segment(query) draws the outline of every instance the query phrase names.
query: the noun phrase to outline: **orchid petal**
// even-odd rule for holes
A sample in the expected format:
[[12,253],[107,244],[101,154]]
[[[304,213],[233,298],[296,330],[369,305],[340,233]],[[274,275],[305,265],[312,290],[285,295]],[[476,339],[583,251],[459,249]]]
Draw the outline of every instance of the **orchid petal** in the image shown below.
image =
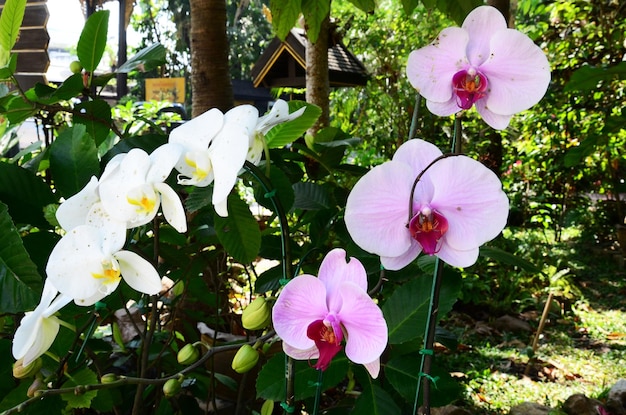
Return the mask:
[[101,246],[103,253],[110,254],[117,251],[122,248],[126,240],[126,223],[112,218],[108,214],[102,207],[102,203],[97,203],[92,208],[87,217],[86,225],[97,228],[99,229],[102,237]]
[[499,31],[508,28],[503,15],[497,8],[490,6],[481,6],[474,9],[468,14],[463,23],[462,28],[468,32],[470,40],[467,45],[467,56],[471,65],[475,67],[480,66],[490,55],[490,41],[499,35]]
[[264,135],[276,125],[296,119],[303,114],[307,107],[303,107],[290,114],[288,104],[286,101],[279,99],[273,105],[269,113],[260,118],[257,123],[256,128],[257,131]]
[[211,184],[214,178],[214,174],[211,159],[211,152],[207,149],[203,149],[205,150],[183,153],[175,167],[181,174],[177,178],[178,184],[185,185],[192,185],[200,187],[205,187]]
[[371,362],[363,364],[366,369],[369,373],[372,378],[375,379],[378,377],[380,370],[380,358],[377,358],[377,359]]
[[59,294],[42,313],[42,317],[46,318],[51,316],[57,312],[66,305],[70,303],[73,299],[69,296],[63,294]]
[[386,348],[388,335],[387,325],[380,309],[373,301],[366,292],[353,283],[346,282],[341,284],[339,292],[343,300],[341,309],[338,316],[347,333],[346,340],[346,354],[351,361],[362,364],[371,362],[378,358]]
[[329,252],[324,258],[320,266],[318,277],[326,286],[328,309],[332,312],[336,312],[341,305],[341,302],[337,303],[340,298],[337,290],[341,286],[343,282],[351,282],[355,284],[365,292],[367,291],[367,274],[365,269],[359,261],[351,257],[346,262],[346,253],[344,249],[336,248]]
[[119,264],[121,275],[129,286],[135,290],[150,295],[154,295],[159,293],[162,288],[161,279],[158,273],[152,264],[135,253],[122,250],[113,255]]
[[412,168],[415,178],[434,160],[442,155],[441,150],[433,144],[424,140],[418,139],[412,139],[402,144],[396,151],[392,160],[402,162],[408,164]]
[[218,108],[213,108],[173,129],[170,133],[169,138],[169,143],[179,144],[189,151],[197,151],[206,150],[213,139],[221,130],[224,123],[224,115]]
[[224,118],[225,128],[229,125],[236,125],[244,129],[249,141],[248,144],[250,144],[253,137],[259,116],[258,110],[252,105],[244,104],[246,105],[240,105],[233,108],[226,113]]
[[490,58],[479,68],[488,79],[488,95],[486,99],[486,107],[491,111],[497,114],[506,115],[513,114],[527,109],[536,104],[544,95],[550,82],[550,66],[544,53],[532,40],[522,33],[512,29],[507,29],[498,32],[491,40]]
[[442,244],[441,248],[437,255],[441,260],[448,264],[452,266],[463,268],[468,267],[472,265],[477,261],[479,253],[479,247],[474,248],[469,250],[457,250],[451,247],[444,241]]
[[465,156],[458,156],[444,159],[434,164],[428,172],[429,177],[432,182],[437,184],[431,204],[432,208],[436,210],[448,220],[448,229],[445,235],[446,243],[454,249],[463,251],[473,249],[494,238],[499,234],[506,224],[508,213],[508,198],[502,190],[500,181],[492,171],[477,161]]
[[185,213],[184,207],[178,195],[170,186],[165,183],[155,183],[154,188],[161,194],[161,203],[163,214],[170,225],[175,228],[178,232],[182,233],[186,232],[187,228],[186,214]]
[[[227,123],[212,144],[209,150],[214,174],[214,186],[212,200],[214,205],[225,201],[233,188],[237,179],[238,174],[245,162],[248,149],[249,139],[244,126],[231,123]],[[227,216],[227,212],[216,212],[221,216]]]
[[39,326],[36,332],[37,336],[35,337],[35,341],[23,357],[23,365],[26,366],[31,363],[46,352],[54,342],[58,333],[60,326],[58,319],[55,317],[50,317],[48,318],[40,318]]
[[432,114],[443,117],[449,116],[457,113],[462,110],[459,105],[457,101],[456,95],[445,102],[441,102],[427,101],[426,105],[428,109]]
[[424,47],[410,53],[407,66],[407,76],[412,86],[425,98],[429,101],[440,102],[448,102],[453,95],[452,79],[455,73],[467,67],[466,48],[469,40],[469,36],[466,30],[456,27],[452,27],[442,30],[435,41]]
[[92,176],[89,182],[77,193],[63,202],[56,211],[56,217],[58,222],[66,232],[77,226],[85,224],[86,217],[89,211],[95,203],[99,202],[98,181],[96,177]]
[[314,341],[307,337],[308,326],[314,321],[324,319],[328,313],[326,302],[326,289],[324,283],[312,275],[300,275],[292,280],[284,287],[272,309],[272,320],[277,334],[286,343],[297,349],[308,349],[314,346]]
[[184,149],[179,145],[169,143],[161,146],[154,150],[150,155],[151,163],[145,179],[147,183],[159,183],[165,181],[178,161]]
[[497,114],[486,108],[486,103],[487,101],[483,99],[476,102],[475,105],[477,111],[485,122],[491,127],[497,130],[503,130],[507,128],[513,115],[503,115]]
[[389,161],[375,167],[363,176],[356,184],[348,196],[345,213],[345,223],[352,238],[360,247],[366,251],[383,256],[398,256],[407,251],[411,244],[411,238],[407,229],[410,192],[415,176],[410,166],[401,162]]
[[[422,251],[421,245],[411,238],[411,244],[405,253],[395,256],[381,256],[380,258],[382,266],[386,269],[391,270],[399,270],[403,268],[412,262]],[[409,233],[407,229],[407,234]]]
[[293,347],[287,343],[283,341],[282,343],[285,354],[296,360],[308,360],[315,359],[319,358],[319,351],[315,345],[307,349],[298,349]]

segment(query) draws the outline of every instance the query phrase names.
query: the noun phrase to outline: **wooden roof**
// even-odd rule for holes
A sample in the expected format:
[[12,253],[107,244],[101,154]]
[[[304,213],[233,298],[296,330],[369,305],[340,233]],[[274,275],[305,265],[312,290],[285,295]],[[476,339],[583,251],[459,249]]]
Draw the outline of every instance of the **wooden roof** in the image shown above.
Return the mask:
[[[283,43],[278,38],[274,38],[251,70],[254,87],[264,86],[269,88],[274,87],[306,87],[306,53],[306,37],[303,30],[294,28],[290,32]],[[342,43],[338,42],[328,50],[329,72],[330,87],[347,87],[361,85],[365,85],[368,79],[367,71],[363,65]]]

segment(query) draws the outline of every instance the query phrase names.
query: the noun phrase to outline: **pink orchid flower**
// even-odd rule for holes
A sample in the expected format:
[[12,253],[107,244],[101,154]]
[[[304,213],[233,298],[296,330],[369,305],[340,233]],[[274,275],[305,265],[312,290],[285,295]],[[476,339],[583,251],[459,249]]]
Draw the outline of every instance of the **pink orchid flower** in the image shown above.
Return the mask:
[[408,61],[407,75],[410,82],[427,101],[427,107],[433,113],[440,116],[448,116],[463,110],[469,109],[474,105],[487,124],[496,129],[505,129],[514,114],[529,108],[538,102],[544,95],[550,82],[550,68],[545,54],[532,40],[519,31],[508,28],[503,16],[495,7],[481,6],[472,11],[466,18],[461,28],[451,27],[444,29],[433,43],[410,53]]
[[380,357],[387,344],[387,327],[381,311],[367,293],[367,276],[363,266],[355,257],[346,262],[346,252],[342,249],[334,249],[327,254],[320,267],[319,278],[312,275],[301,275],[295,278],[284,287],[273,308],[273,321],[276,332],[283,341],[283,348],[286,354],[297,360],[318,359],[314,367],[324,371],[329,365],[333,357],[341,350],[344,338],[346,355],[353,362],[364,365],[373,378],[377,378],[380,367]]
[[[496,175],[481,163],[466,156],[459,155],[440,159],[427,168],[436,159],[443,155],[437,147],[423,140],[413,139],[399,147],[392,160],[375,167],[367,173],[356,183],[347,200],[345,215],[345,223],[352,238],[362,249],[380,256],[382,265],[389,270],[399,270],[414,260],[422,251],[430,255],[436,255],[451,266],[468,267],[476,262],[480,245],[496,237],[506,225],[508,213],[508,200]],[[423,172],[415,187],[416,177]],[[414,186],[413,199],[410,195]]]

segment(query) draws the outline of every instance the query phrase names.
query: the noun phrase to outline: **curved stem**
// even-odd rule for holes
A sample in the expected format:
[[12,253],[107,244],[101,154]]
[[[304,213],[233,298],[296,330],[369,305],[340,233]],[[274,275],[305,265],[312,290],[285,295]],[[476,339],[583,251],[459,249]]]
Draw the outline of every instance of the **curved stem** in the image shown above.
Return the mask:
[[323,371],[318,369],[318,378],[316,384],[316,391],[314,405],[313,411],[313,415],[318,415],[320,401],[321,399],[322,390],[323,376]]

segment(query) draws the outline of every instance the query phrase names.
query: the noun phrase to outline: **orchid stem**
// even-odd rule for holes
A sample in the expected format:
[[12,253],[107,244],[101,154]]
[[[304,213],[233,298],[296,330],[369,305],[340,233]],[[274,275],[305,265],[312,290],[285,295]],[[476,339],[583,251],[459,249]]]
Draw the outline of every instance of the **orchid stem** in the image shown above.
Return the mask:
[[462,152],[462,112],[456,114],[454,122],[454,130],[452,142],[452,152],[455,154],[461,154]]
[[409,139],[413,139],[417,128],[417,122],[419,111],[419,107],[421,100],[421,96],[418,92],[416,99],[412,117],[409,133]]
[[313,415],[318,415],[319,406],[321,398],[322,391],[323,375],[323,371],[318,369],[318,378],[316,384],[316,392],[313,411]]
[[443,266],[438,256],[435,261],[435,269],[433,273],[433,280],[432,284],[429,308],[429,313],[425,332],[424,347],[421,352],[422,356],[416,391],[413,411],[413,415],[416,415],[417,411],[420,390],[422,382],[422,378],[424,378],[423,389],[423,401],[424,415],[430,415],[430,384],[432,380],[431,373],[436,322],[438,314],[439,302],[443,271]]

